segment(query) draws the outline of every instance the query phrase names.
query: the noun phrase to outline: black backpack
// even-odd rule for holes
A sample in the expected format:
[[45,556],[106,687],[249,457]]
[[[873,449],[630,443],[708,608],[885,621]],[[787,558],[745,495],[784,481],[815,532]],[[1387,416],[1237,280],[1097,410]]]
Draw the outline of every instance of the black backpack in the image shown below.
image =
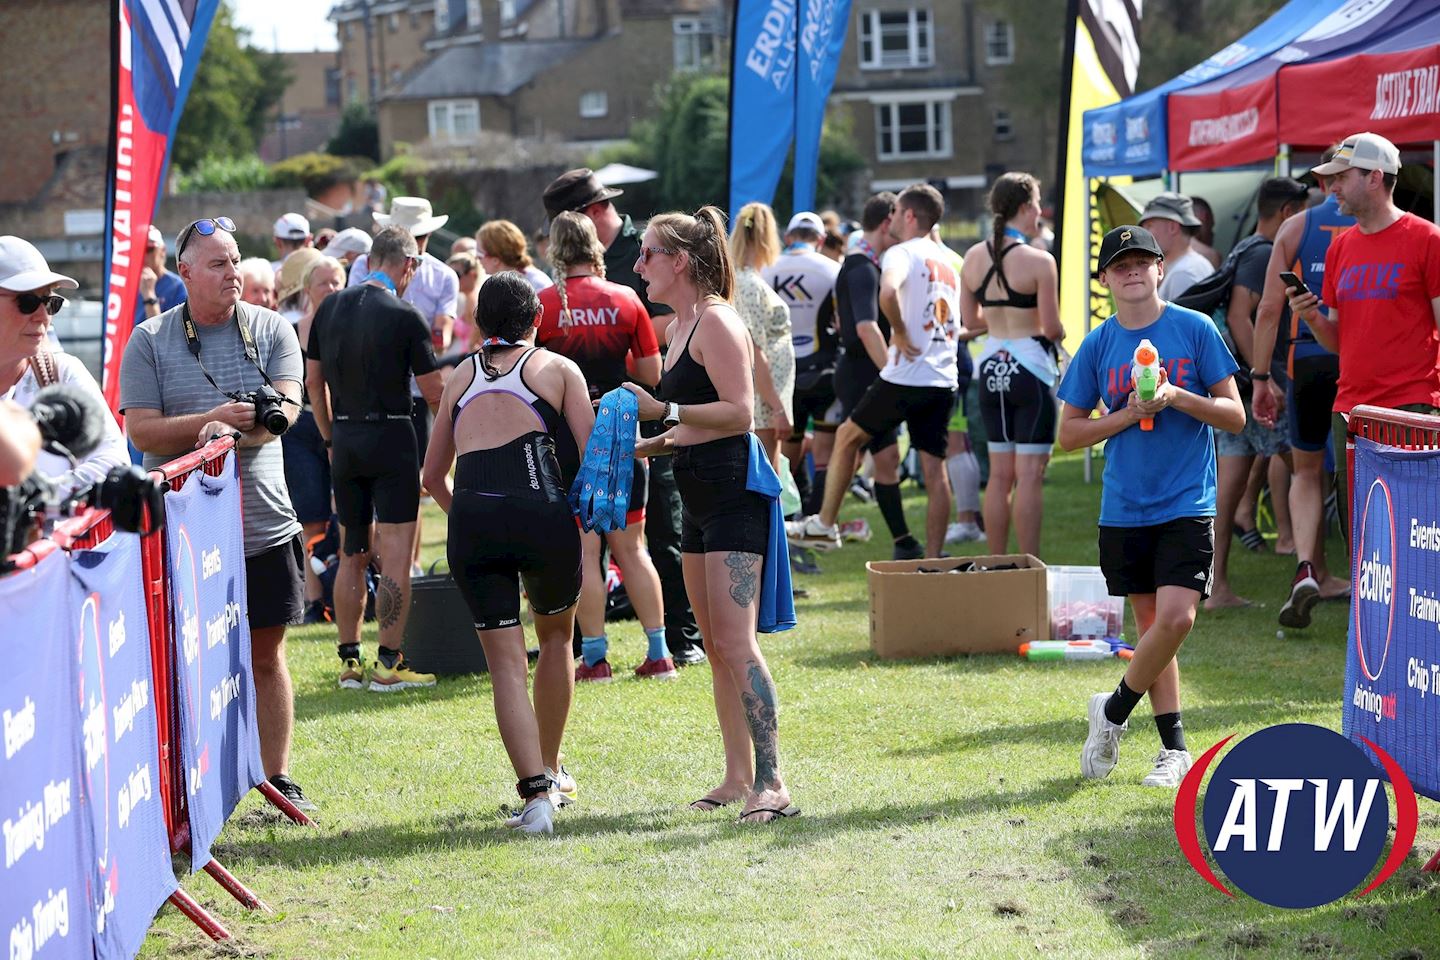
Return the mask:
[[[1239,362],[1239,355],[1230,333],[1226,316],[1240,256],[1261,243],[1270,248],[1274,243],[1260,234],[1255,234],[1244,239],[1233,248],[1216,271],[1192,285],[1172,301],[1176,305],[1197,311],[1210,317],[1232,355]],[[1242,398],[1248,400],[1252,393],[1252,384],[1249,369],[1242,367],[1234,376]]]

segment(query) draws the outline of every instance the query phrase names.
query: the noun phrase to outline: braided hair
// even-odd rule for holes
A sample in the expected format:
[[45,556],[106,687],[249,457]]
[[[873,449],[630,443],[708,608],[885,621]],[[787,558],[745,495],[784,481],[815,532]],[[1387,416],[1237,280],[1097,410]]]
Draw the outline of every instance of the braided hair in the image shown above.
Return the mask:
[[568,328],[572,320],[566,287],[566,274],[570,268],[580,265],[590,266],[598,277],[605,277],[604,248],[600,243],[592,221],[583,214],[567,211],[557,215],[551,225],[549,258],[554,269],[554,280],[561,307],[558,324],[562,330]]
[[[522,338],[533,328],[540,304],[533,287],[522,274],[507,271],[489,276],[479,289],[474,320],[476,328],[485,339],[500,338],[512,344]],[[492,360],[495,344],[482,343],[477,362],[488,381],[493,381],[501,375]]]

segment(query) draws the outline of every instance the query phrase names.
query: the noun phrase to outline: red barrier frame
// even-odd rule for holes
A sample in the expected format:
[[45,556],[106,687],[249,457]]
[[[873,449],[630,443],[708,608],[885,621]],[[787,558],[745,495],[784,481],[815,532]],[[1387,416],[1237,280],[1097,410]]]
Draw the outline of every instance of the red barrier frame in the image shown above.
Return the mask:
[[[1377,443],[1408,450],[1440,450],[1440,417],[1368,405],[1359,405],[1351,411],[1348,422],[1346,451],[1350,493],[1354,496],[1354,437],[1362,437]],[[1428,872],[1440,872],[1440,852],[1436,852],[1422,869]],[[1350,526],[1347,534],[1350,543],[1354,544],[1354,510],[1347,504]]]

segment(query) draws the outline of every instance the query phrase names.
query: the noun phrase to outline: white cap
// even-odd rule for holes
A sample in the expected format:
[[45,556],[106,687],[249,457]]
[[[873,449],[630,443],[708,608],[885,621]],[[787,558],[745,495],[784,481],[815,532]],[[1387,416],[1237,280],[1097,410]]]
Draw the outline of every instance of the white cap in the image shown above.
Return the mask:
[[1367,132],[1354,135],[1345,139],[1329,162],[1312,168],[1312,172],[1325,176],[1339,174],[1352,167],[1367,170],[1378,170],[1387,174],[1397,174],[1401,166],[1398,149],[1391,141],[1377,134]]
[[164,236],[157,226],[151,224],[148,231],[147,244],[147,249],[154,248],[163,248],[166,246]]
[[786,234],[799,230],[807,230],[823,236],[826,232],[824,224],[820,217],[812,212],[799,212],[792,217],[786,229]]
[[7,235],[0,237],[0,289],[18,292],[28,292],[57,284],[62,287],[74,289],[79,287],[74,279],[51,271],[45,259],[34,245],[19,237]]
[[304,240],[310,233],[310,225],[307,219],[298,213],[290,212],[280,217],[274,224],[273,236],[281,239],[298,240]]
[[364,231],[358,228],[351,227],[341,231],[334,236],[326,248],[326,252],[335,254],[346,253],[368,254],[372,244],[372,238]]

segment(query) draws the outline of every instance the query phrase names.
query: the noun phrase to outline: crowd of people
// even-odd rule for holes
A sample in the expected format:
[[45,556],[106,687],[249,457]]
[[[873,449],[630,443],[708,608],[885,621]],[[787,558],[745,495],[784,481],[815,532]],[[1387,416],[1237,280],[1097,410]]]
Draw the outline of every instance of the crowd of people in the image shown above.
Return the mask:
[[[1146,784],[1175,787],[1188,769],[1176,655],[1199,609],[1245,605],[1227,574],[1231,539],[1258,550],[1256,493],[1267,485],[1279,528],[1274,553],[1297,553],[1297,569],[1278,621],[1303,629],[1317,601],[1348,595],[1349,583],[1330,572],[1324,551],[1329,473],[1344,462],[1344,414],[1361,402],[1436,413],[1440,229],[1393,204],[1399,152],[1380,136],[1360,133],[1328,152],[1311,185],[1280,176],[1260,184],[1255,231],[1221,259],[1213,249],[1213,214],[1200,199],[1166,191],[1103,240],[1094,273],[1116,311],[1067,355],[1056,262],[1043,235],[1041,183],[1024,172],[1001,175],[989,191],[989,232],[961,255],[940,241],[945,198],[925,183],[869,197],[853,222],[831,213],[796,212],[783,231],[768,204],[748,203],[728,226],[719,209],[656,215],[641,227],[614,206],[620,192],[583,168],[559,176],[544,192],[544,259],[516,223],[496,219],[453,243],[444,261],[428,248],[448,219],[421,197],[396,197],[374,213],[376,230],[313,231],[303,216],[288,212],[274,222],[275,261],[241,258],[229,218],[198,219],[176,237],[172,274],[165,237],[150,229],[135,328],[120,367],[120,406],[132,450],[149,468],[224,434],[237,436],[257,712],[266,777],[301,808],[316,806],[288,774],[293,699],[283,640],[292,623],[335,622],[340,688],[392,692],[436,683],[405,660],[404,646],[425,496],[448,514],[447,557],[493,674],[496,717],[524,804],[508,825],[544,833],[579,790],[560,752],[576,683],[614,679],[605,611],[612,558],[646,640],[634,676],[661,681],[708,659],[724,756],[724,776],[690,807],[703,812],[738,804],[742,820],[765,822],[798,814],[780,770],[777,690],[758,642],[765,566],[780,532],[764,475],[793,478],[802,507],[783,524],[797,571],[815,570],[807,552],[872,538],[864,519],[842,519],[848,495],[876,503],[897,560],[943,557],[946,545],[984,539],[990,552],[1043,555],[1043,483],[1052,449],[1106,445],[1097,553],[1112,594],[1129,597],[1139,631],[1135,654],[1115,691],[1091,698],[1082,773],[1107,776],[1137,701],[1149,693],[1161,748]],[[23,406],[44,383],[69,380],[100,393],[81,366],[46,340],[61,288],[75,286],[21,238],[0,236],[0,399]],[[637,431],[622,520],[601,532],[582,531],[568,496],[588,442],[617,430]],[[116,424],[88,461],[40,466],[77,485],[130,458]],[[1158,390],[1145,400],[1132,389],[1132,358],[1144,339],[1161,357]],[[336,523],[340,557],[329,602],[309,554]],[[906,472],[925,487],[924,529],[911,532],[899,492]],[[539,645],[532,700],[521,616],[522,584]],[[372,578],[378,633],[373,659],[362,652],[362,621]],[[36,458],[32,437],[6,432],[5,466]]]

